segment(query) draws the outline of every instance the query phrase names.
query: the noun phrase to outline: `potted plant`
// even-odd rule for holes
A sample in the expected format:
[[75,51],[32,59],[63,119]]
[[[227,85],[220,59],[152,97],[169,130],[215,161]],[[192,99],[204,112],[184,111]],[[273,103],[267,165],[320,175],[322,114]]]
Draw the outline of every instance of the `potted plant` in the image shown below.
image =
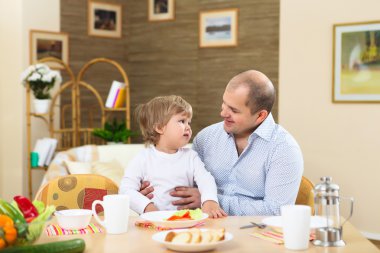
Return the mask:
[[107,141],[108,144],[121,143],[125,143],[128,139],[129,137],[136,136],[139,134],[128,129],[127,130],[126,125],[125,121],[118,122],[116,118],[115,118],[112,123],[106,122],[103,129],[99,128],[94,129],[92,133],[95,136]]
[[35,113],[47,113],[50,103],[50,99],[51,97],[49,91],[55,86],[53,85],[58,85],[62,82],[62,78],[59,72],[51,70],[47,65],[43,64],[35,64],[37,65],[32,65],[27,68],[21,75],[21,80],[24,85],[28,85],[33,92],[35,98],[34,102],[35,108]]

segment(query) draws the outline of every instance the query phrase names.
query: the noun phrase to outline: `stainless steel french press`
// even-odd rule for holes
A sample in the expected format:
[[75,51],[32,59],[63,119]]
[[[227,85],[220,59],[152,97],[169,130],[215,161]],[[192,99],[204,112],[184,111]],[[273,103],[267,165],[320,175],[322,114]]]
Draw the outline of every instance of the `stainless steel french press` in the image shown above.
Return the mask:
[[[313,243],[314,245],[327,247],[334,246],[344,246],[345,244],[342,238],[342,232],[343,225],[346,221],[350,219],[353,213],[353,198],[349,197],[349,198],[339,196],[339,185],[332,183],[332,177],[322,177],[320,183],[316,185],[313,191],[314,192],[315,206],[315,215],[319,216],[325,219],[326,227],[321,227],[316,229],[316,237]],[[348,218],[341,225],[340,205],[340,201],[343,199],[348,199],[350,202],[350,213]]]

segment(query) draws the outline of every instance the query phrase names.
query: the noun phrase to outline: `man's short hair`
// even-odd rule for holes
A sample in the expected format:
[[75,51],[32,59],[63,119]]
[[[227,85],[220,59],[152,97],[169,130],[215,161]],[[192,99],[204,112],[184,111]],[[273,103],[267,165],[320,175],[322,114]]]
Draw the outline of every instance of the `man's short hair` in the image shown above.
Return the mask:
[[253,70],[249,70],[241,73],[236,76],[232,79],[228,85],[229,88],[235,89],[241,86],[247,87],[249,91],[247,99],[246,104],[250,109],[252,115],[258,111],[265,110],[270,113],[273,107],[276,97],[276,93],[273,85],[269,78],[262,73],[258,71]]
[[145,143],[148,144],[157,144],[160,137],[160,134],[154,129],[163,127],[167,124],[172,116],[176,114],[183,113],[187,116],[191,118],[192,116],[192,108],[189,103],[179,96],[173,95],[168,96],[164,96],[156,97],[151,100],[147,103],[138,105],[135,111],[135,115],[140,127],[141,132]]

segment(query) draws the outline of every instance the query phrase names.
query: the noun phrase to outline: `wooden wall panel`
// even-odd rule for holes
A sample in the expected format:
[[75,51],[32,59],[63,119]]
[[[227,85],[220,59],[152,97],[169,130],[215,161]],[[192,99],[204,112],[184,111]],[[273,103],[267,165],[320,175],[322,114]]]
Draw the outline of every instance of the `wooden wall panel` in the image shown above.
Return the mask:
[[[175,21],[149,22],[147,16],[147,0],[123,0],[104,1],[123,4],[123,37],[119,39],[105,39],[87,36],[87,1],[61,0],[61,13],[62,31],[70,33],[70,61],[74,71],[78,71],[78,67],[91,58],[104,57],[114,59],[123,65],[130,79],[132,111],[138,103],[145,102],[155,96],[173,94],[181,95],[194,106],[194,115],[192,123],[194,135],[203,127],[221,120],[219,115],[223,92],[226,85],[231,78],[238,73],[250,69],[256,69],[266,73],[277,88],[278,80],[279,28],[279,0],[237,0],[233,1],[219,0],[176,0]],[[200,11],[220,9],[225,8],[239,8],[238,21],[238,46],[229,48],[198,48],[198,20]],[[97,89],[101,90],[102,96],[106,97],[111,82],[114,78],[111,72],[104,74],[100,74],[93,77]],[[277,101],[273,113],[277,119],[278,110]],[[137,130],[137,125],[132,118],[132,128]]]

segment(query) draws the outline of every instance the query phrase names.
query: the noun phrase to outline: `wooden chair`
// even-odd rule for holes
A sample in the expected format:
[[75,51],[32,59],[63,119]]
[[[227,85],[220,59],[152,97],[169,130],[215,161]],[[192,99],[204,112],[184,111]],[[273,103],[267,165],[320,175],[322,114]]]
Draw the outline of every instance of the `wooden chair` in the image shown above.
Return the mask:
[[[114,194],[118,194],[118,186],[111,180],[103,176],[92,174],[77,174],[73,175],[69,175],[56,178],[50,181],[37,192],[35,199],[43,202],[47,205],[55,205],[57,210],[74,209],[91,209],[92,202],[95,200],[102,200],[104,195]],[[97,205],[97,212],[102,211],[101,206]]]
[[295,204],[303,205],[307,205],[311,207],[312,211],[312,214],[314,214],[314,195],[312,189],[313,191],[314,186],[312,182],[310,180],[303,176],[301,181],[299,191],[296,200]]

